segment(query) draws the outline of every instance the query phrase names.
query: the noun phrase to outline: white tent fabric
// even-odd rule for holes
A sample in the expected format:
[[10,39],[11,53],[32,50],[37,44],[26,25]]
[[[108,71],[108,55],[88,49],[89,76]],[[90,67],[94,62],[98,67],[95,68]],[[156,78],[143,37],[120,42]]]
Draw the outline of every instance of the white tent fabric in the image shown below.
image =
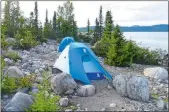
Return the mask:
[[58,59],[56,60],[54,65],[53,68],[57,68],[69,74],[70,74],[69,65],[69,57],[67,56],[69,56],[68,52],[69,54],[69,46],[71,45],[66,46],[66,47],[60,55]]

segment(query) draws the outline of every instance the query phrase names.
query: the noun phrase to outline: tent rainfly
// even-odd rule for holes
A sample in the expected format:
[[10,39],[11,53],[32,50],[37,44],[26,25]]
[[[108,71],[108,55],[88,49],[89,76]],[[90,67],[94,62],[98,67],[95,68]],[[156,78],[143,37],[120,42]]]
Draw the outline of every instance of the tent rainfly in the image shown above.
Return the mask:
[[73,38],[74,37],[67,37],[63,38],[59,45],[58,50],[58,52],[62,52],[65,48],[66,46],[73,42],[75,42]]

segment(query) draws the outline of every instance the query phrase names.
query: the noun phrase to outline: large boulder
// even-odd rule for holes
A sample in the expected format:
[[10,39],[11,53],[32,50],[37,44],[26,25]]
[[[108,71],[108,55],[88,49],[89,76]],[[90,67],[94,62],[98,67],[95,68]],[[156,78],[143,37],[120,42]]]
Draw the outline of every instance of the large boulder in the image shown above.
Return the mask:
[[122,96],[127,96],[127,80],[126,82],[127,77],[122,75],[118,75],[114,77],[116,78],[113,79],[113,85],[116,89],[118,93],[119,92]]
[[30,109],[28,108],[32,105],[30,104],[33,104],[33,100],[31,96],[27,94],[19,92],[17,92],[13,97],[11,100],[4,108],[5,111],[25,111],[25,109]]
[[10,67],[9,67],[7,71],[7,75],[10,77],[18,77],[16,78],[20,77],[23,77],[24,75],[21,70],[17,67],[16,66],[12,66]]
[[58,94],[63,94],[69,90],[74,89],[78,86],[77,85],[73,78],[68,74],[64,73],[58,73],[60,74],[56,74],[50,78],[50,80],[51,86],[55,93]]
[[143,101],[148,101],[149,99],[149,88],[148,79],[144,77],[132,75],[118,75],[114,77],[113,81],[113,85],[116,89],[118,93],[119,92],[122,96],[126,96],[132,99]]
[[132,76],[127,82],[127,91],[128,97],[134,99],[142,101],[148,101],[149,99],[149,88],[148,79],[144,78],[145,77]]
[[86,97],[89,96],[93,96],[91,95],[95,94],[96,89],[95,88],[93,85],[83,85],[85,86],[80,86],[79,89],[78,87],[76,91],[78,96]]
[[144,69],[144,75],[149,77],[154,78],[159,80],[160,79],[161,80],[168,79],[168,71],[165,69],[161,67],[151,67],[153,68],[148,68]]

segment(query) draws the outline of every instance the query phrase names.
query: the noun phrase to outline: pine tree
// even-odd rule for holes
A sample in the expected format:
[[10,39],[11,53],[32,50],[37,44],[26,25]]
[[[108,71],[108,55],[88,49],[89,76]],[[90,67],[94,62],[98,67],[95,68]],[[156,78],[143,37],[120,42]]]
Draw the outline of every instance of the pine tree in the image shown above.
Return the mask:
[[100,24],[99,29],[99,37],[101,40],[103,29],[103,21],[102,10],[102,6],[100,6],[99,19],[99,26]]
[[87,25],[87,32],[89,36],[90,28],[90,22],[88,18]]
[[101,39],[99,43],[98,44],[97,46],[96,44],[97,49],[96,47],[97,51],[95,51],[99,53],[96,53],[103,57],[106,57],[107,53],[109,50],[108,49],[111,44],[110,42],[112,41],[110,41],[113,27],[113,22],[112,18],[111,13],[110,11],[107,11],[106,14],[105,26],[103,34]]
[[37,39],[38,33],[38,5],[36,0],[35,5],[34,11],[35,17],[34,21],[35,31],[35,35]]
[[56,21],[56,11],[54,11],[53,20],[53,25],[52,23],[53,27],[53,36],[54,38],[53,39],[57,38],[56,37],[56,24],[57,26]]
[[97,18],[96,17],[95,23],[94,36],[91,42],[92,46],[93,45],[99,40],[99,22]]
[[50,34],[49,33],[49,28],[48,15],[48,10],[46,8],[46,16],[44,26],[44,37],[45,39],[49,38]]

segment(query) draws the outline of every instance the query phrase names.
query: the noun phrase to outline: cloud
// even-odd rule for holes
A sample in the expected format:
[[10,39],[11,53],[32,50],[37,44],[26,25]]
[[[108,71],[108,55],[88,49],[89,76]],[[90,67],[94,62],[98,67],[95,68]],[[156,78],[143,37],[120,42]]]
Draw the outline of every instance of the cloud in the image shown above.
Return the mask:
[[[103,10],[103,16],[105,19],[105,15],[107,10],[111,10],[115,24],[131,26],[132,25],[144,25],[163,24],[167,24],[168,22],[168,2],[166,1],[73,1],[74,10],[75,16],[75,21],[76,19],[78,27],[83,27],[87,26],[87,19],[89,18],[91,25],[95,25],[95,20],[99,15],[99,9],[102,4]],[[48,9],[48,13],[49,19],[52,19],[54,11],[57,11],[58,6],[63,4],[63,1],[38,1],[39,17],[40,21],[43,23],[45,20],[45,13],[46,9]],[[32,1],[20,1],[20,5],[21,9],[26,17],[29,17],[30,13],[30,12],[34,10],[34,2]],[[4,7],[4,3],[2,0],[2,8]]]

